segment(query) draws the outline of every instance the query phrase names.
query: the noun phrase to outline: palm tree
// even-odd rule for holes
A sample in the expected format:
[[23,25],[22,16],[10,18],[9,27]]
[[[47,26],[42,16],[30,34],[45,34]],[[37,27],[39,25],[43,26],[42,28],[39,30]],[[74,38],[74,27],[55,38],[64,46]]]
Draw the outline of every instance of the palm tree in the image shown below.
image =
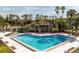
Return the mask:
[[16,15],[12,14],[9,15],[9,20],[15,20],[16,19]]
[[40,15],[38,13],[35,18],[35,23],[38,24],[40,23]]
[[75,29],[75,34],[77,34],[77,30],[79,25],[79,13],[78,11],[77,16],[74,21]]
[[58,19],[58,16],[60,8],[59,6],[56,6],[55,9],[57,16]]
[[22,15],[24,22],[25,26],[26,24],[30,24],[32,22],[32,18],[33,18],[31,14],[27,15],[29,14],[26,14]]
[[63,19],[63,15],[65,8],[64,6],[61,6],[62,16]]
[[32,20],[32,18],[33,18],[31,14],[28,15],[28,20]]
[[69,21],[69,26],[71,26],[72,28],[72,32],[73,34],[73,24],[74,20],[73,22],[74,16],[76,16],[76,10],[72,9],[71,8],[68,12],[67,10],[67,16],[70,20]]
[[35,18],[35,20],[38,20],[39,18],[39,14],[37,14]]
[[71,18],[71,19],[76,15],[76,11],[73,9],[69,9],[71,10],[67,11],[67,17]]
[[28,14],[25,14],[20,17],[23,17],[24,21],[28,20]]
[[44,15],[40,15],[40,22],[38,23],[43,24],[44,24]]
[[10,14],[9,16],[8,14],[8,19],[11,25],[20,25],[20,17],[18,15]]
[[58,28],[59,32],[64,32],[67,28],[68,24],[67,20],[63,19],[64,20],[60,19],[59,18],[58,24]]
[[48,19],[48,15],[45,15],[44,18],[46,21]]

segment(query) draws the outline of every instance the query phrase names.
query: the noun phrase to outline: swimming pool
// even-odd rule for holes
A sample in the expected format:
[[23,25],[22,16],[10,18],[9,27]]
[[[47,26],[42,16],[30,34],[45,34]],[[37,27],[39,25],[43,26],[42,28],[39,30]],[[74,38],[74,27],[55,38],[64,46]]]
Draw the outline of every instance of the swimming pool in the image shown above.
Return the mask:
[[62,35],[57,34],[55,35],[44,36],[40,36],[28,34],[21,34],[23,35],[19,35],[15,37],[14,37],[16,41],[18,41],[26,45],[27,47],[27,45],[31,46],[31,47],[41,51],[49,48],[59,44],[66,41],[70,39],[70,37]]

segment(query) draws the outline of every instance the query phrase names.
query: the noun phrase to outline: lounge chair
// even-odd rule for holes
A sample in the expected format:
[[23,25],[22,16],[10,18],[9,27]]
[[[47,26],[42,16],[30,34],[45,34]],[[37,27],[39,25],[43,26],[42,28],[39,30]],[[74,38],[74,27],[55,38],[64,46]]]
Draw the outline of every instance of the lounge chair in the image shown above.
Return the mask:
[[1,39],[4,37],[0,37],[0,43],[3,43]]
[[18,34],[14,32],[10,33],[9,33],[4,36],[12,36]]
[[13,46],[9,47],[13,50],[17,49]]
[[4,36],[9,36],[14,33],[9,33]]
[[75,38],[70,38],[70,41],[68,42],[72,42],[71,43],[77,39]]
[[4,42],[7,44],[10,42],[6,41]]
[[65,53],[69,53],[74,49],[76,48],[74,47],[73,47],[69,48],[69,49],[65,51]]

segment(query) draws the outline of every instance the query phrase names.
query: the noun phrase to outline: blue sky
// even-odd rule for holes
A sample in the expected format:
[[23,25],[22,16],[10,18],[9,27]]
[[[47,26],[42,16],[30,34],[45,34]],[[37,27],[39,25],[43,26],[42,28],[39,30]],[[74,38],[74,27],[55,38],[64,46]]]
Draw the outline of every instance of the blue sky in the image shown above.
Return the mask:
[[[15,14],[22,15],[27,13],[28,14],[32,14],[34,17],[37,13],[38,14],[42,15],[41,14],[45,15],[54,16],[56,15],[55,10],[55,6],[0,6],[0,15],[6,16],[4,15],[9,14]],[[67,6],[64,14],[66,17],[66,12],[70,9],[74,9],[78,11],[79,13],[79,7],[77,6]]]

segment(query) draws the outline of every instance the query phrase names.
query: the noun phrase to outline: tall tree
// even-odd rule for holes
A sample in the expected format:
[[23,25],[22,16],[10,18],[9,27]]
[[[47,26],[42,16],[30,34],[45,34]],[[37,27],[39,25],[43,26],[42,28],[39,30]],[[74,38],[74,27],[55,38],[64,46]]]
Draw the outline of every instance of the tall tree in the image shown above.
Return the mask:
[[55,9],[57,16],[58,19],[58,16],[60,8],[59,6],[56,6]]
[[27,15],[29,14],[25,14],[23,15],[22,15],[24,22],[24,24],[28,24],[32,23],[32,18],[33,18],[31,14]]
[[40,18],[38,13],[35,18],[35,20],[38,20]]
[[28,14],[23,14],[25,15],[22,15],[24,21],[28,20]]
[[61,6],[62,16],[63,19],[63,16],[65,8],[64,6]]
[[40,15],[38,13],[35,17],[35,23],[38,24],[39,24],[40,20]]
[[19,25],[20,23],[19,24],[20,19],[18,15],[10,14],[9,16],[9,20],[12,25]]
[[79,12],[78,12],[75,19],[74,20],[75,32],[75,34],[77,34],[77,30],[79,25]]
[[33,18],[31,14],[28,15],[28,20],[32,20],[32,18]]
[[72,9],[71,8],[68,12],[67,10],[67,16],[69,19],[69,25],[72,29],[72,35],[73,33],[74,28],[72,27],[74,27],[73,24],[74,21],[73,20],[76,15],[76,10]]
[[70,25],[72,25],[73,21],[73,19],[76,15],[76,10],[72,9],[71,8],[68,12],[67,10],[67,17],[70,18],[69,22],[70,20]]

